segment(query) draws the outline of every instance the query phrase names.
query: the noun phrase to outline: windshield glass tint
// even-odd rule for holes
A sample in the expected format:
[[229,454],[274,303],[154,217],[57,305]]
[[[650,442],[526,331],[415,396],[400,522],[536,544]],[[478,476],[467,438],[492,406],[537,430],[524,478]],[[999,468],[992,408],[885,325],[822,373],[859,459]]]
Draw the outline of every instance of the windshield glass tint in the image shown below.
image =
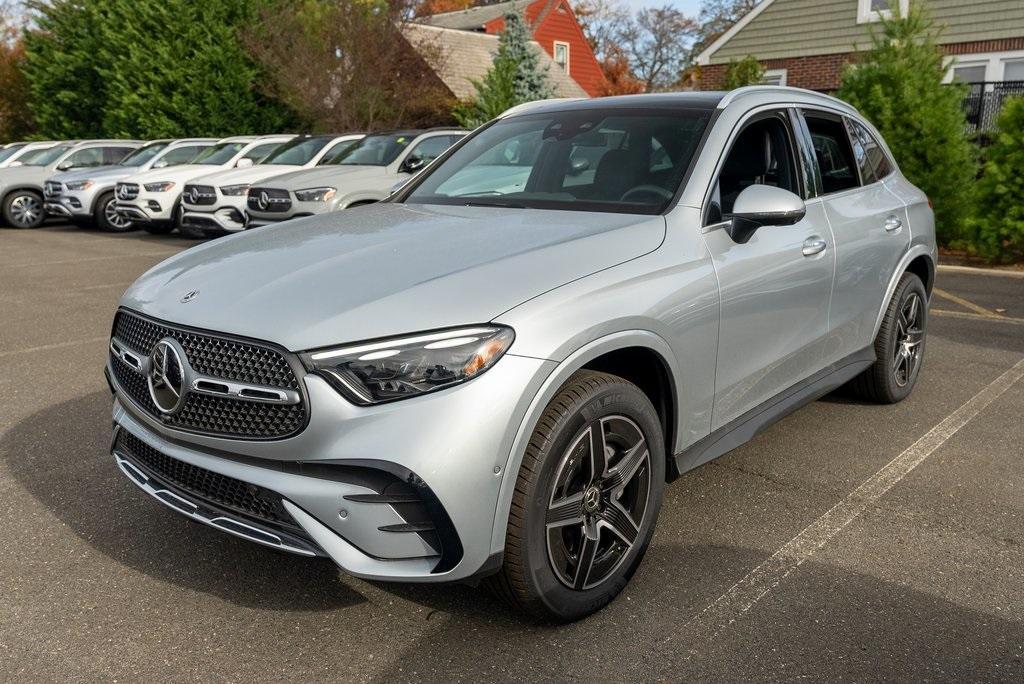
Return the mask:
[[13,145],[9,147],[0,150],[0,162],[4,161],[12,156],[21,149],[25,145],[21,144],[19,145]]
[[432,172],[404,200],[412,203],[558,209],[653,214],[660,213],[669,204],[684,176],[710,115],[707,111],[610,109],[606,110],[583,110],[521,116],[499,121],[472,138]]
[[303,165],[309,163],[330,140],[330,138],[309,138],[288,142],[278,147],[261,162],[261,164],[280,165]]
[[398,134],[367,136],[346,152],[335,157],[334,164],[345,165],[362,165],[385,166],[394,161],[416,136],[411,133],[400,133]]
[[147,145],[134,151],[119,162],[120,165],[127,166],[141,166],[145,164],[167,147],[168,143],[163,142]]
[[69,145],[57,145],[52,147],[34,151],[27,153],[19,160],[26,166],[45,166],[55,161],[65,154],[73,146]]
[[240,142],[232,143],[221,143],[209,148],[195,158],[192,163],[196,164],[211,165],[222,165],[230,162],[248,143]]

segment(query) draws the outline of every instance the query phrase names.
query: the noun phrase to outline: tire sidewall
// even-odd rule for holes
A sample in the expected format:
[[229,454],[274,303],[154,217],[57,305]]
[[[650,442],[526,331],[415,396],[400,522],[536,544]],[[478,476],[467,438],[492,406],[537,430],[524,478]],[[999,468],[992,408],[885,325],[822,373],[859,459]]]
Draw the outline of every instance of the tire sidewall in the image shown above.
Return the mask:
[[[40,194],[29,190],[14,190],[3,199],[2,211],[4,222],[10,227],[20,229],[30,229],[37,228],[45,222],[46,218],[45,210],[43,210],[43,199]],[[11,215],[11,207],[16,198],[29,195],[39,203],[41,212],[40,218],[36,223],[30,226],[16,224]]]
[[[915,274],[906,274],[893,296],[893,304],[888,313],[889,319],[887,327],[890,333],[885,337],[880,352],[885,355],[881,358],[884,362],[886,387],[893,400],[900,401],[911,395],[924,364],[927,341],[928,319],[928,298],[923,283]],[[920,346],[920,360],[914,372],[905,386],[899,387],[896,382],[894,374],[893,357],[898,340],[895,335],[896,325],[896,319],[910,293],[917,293],[920,298],[922,309],[922,328],[924,332]]]
[[[532,482],[526,521],[527,530],[524,560],[524,565],[534,591],[550,612],[565,620],[571,620],[590,614],[610,602],[625,586],[641,561],[653,535],[664,489],[665,471],[665,450],[662,430],[654,408],[640,390],[624,382],[600,388],[559,421],[552,433],[552,439],[541,447],[543,456],[539,476]],[[650,497],[637,542],[612,577],[597,587],[583,591],[570,590],[556,576],[548,560],[545,520],[553,477],[563,454],[586,428],[588,423],[602,416],[620,414],[632,419],[643,432],[650,451],[651,475]]]

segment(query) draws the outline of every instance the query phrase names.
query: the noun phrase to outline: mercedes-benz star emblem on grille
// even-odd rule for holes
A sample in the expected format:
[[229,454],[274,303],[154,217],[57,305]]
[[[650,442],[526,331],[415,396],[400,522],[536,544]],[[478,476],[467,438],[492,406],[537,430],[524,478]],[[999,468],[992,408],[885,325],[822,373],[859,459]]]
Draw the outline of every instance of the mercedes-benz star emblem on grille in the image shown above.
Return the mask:
[[199,189],[195,186],[193,186],[190,191],[189,196],[190,203],[194,204],[198,203],[201,196]]
[[184,351],[175,339],[167,337],[157,343],[150,356],[147,382],[151,399],[157,408],[164,414],[174,414],[182,405],[186,391],[186,379],[185,364],[183,363]]
[[180,302],[183,303],[187,303],[191,301],[199,294],[199,290],[192,290],[187,293],[181,297]]
[[269,205],[269,195],[265,190],[259,193],[257,200],[257,204],[260,209],[265,211]]

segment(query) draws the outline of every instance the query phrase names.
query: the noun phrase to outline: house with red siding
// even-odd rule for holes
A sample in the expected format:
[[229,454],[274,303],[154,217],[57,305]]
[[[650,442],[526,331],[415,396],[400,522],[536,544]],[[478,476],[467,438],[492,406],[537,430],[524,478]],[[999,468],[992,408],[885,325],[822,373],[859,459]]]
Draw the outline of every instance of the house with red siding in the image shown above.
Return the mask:
[[533,39],[554,63],[553,67],[567,74],[591,97],[601,95],[605,79],[599,64],[568,1],[564,0],[510,0],[510,1],[469,8],[465,10],[437,14],[419,19],[421,23],[440,28],[484,33],[494,35],[503,31],[505,14],[515,12],[522,13],[531,30]]

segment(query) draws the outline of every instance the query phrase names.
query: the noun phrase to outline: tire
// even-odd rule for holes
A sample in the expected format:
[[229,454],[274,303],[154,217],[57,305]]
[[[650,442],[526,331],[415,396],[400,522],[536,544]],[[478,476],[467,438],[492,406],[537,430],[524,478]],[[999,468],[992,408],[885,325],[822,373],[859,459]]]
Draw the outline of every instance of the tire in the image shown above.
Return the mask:
[[[640,564],[653,535],[664,489],[666,456],[660,419],[649,399],[638,387],[618,376],[582,370],[571,377],[547,407],[529,441],[513,495],[501,571],[486,580],[492,590],[513,607],[544,621],[567,622],[579,619],[600,610],[620,593]],[[600,428],[604,444],[612,449],[612,455],[593,463],[590,437]],[[589,564],[579,562],[586,557],[593,559]]]
[[877,403],[888,404],[900,402],[912,392],[920,373],[924,358],[928,317],[927,294],[923,284],[918,276],[908,272],[902,276],[890,301],[874,343],[876,362],[850,383],[849,388],[857,398]]
[[203,229],[182,224],[179,220],[178,225],[178,231],[182,236],[190,239],[199,240],[206,239],[207,236]]
[[4,221],[9,227],[30,229],[39,227],[46,220],[46,215],[42,196],[38,193],[31,190],[15,190],[4,197],[2,205],[2,213]]
[[114,210],[116,199],[114,193],[110,191],[102,194],[96,201],[94,206],[93,217],[94,224],[102,230],[113,233],[123,233],[132,231],[137,229],[130,220],[120,217]]
[[165,235],[171,233],[175,227],[173,223],[167,222],[169,223],[148,223],[143,225],[143,229],[147,232],[154,235]]

